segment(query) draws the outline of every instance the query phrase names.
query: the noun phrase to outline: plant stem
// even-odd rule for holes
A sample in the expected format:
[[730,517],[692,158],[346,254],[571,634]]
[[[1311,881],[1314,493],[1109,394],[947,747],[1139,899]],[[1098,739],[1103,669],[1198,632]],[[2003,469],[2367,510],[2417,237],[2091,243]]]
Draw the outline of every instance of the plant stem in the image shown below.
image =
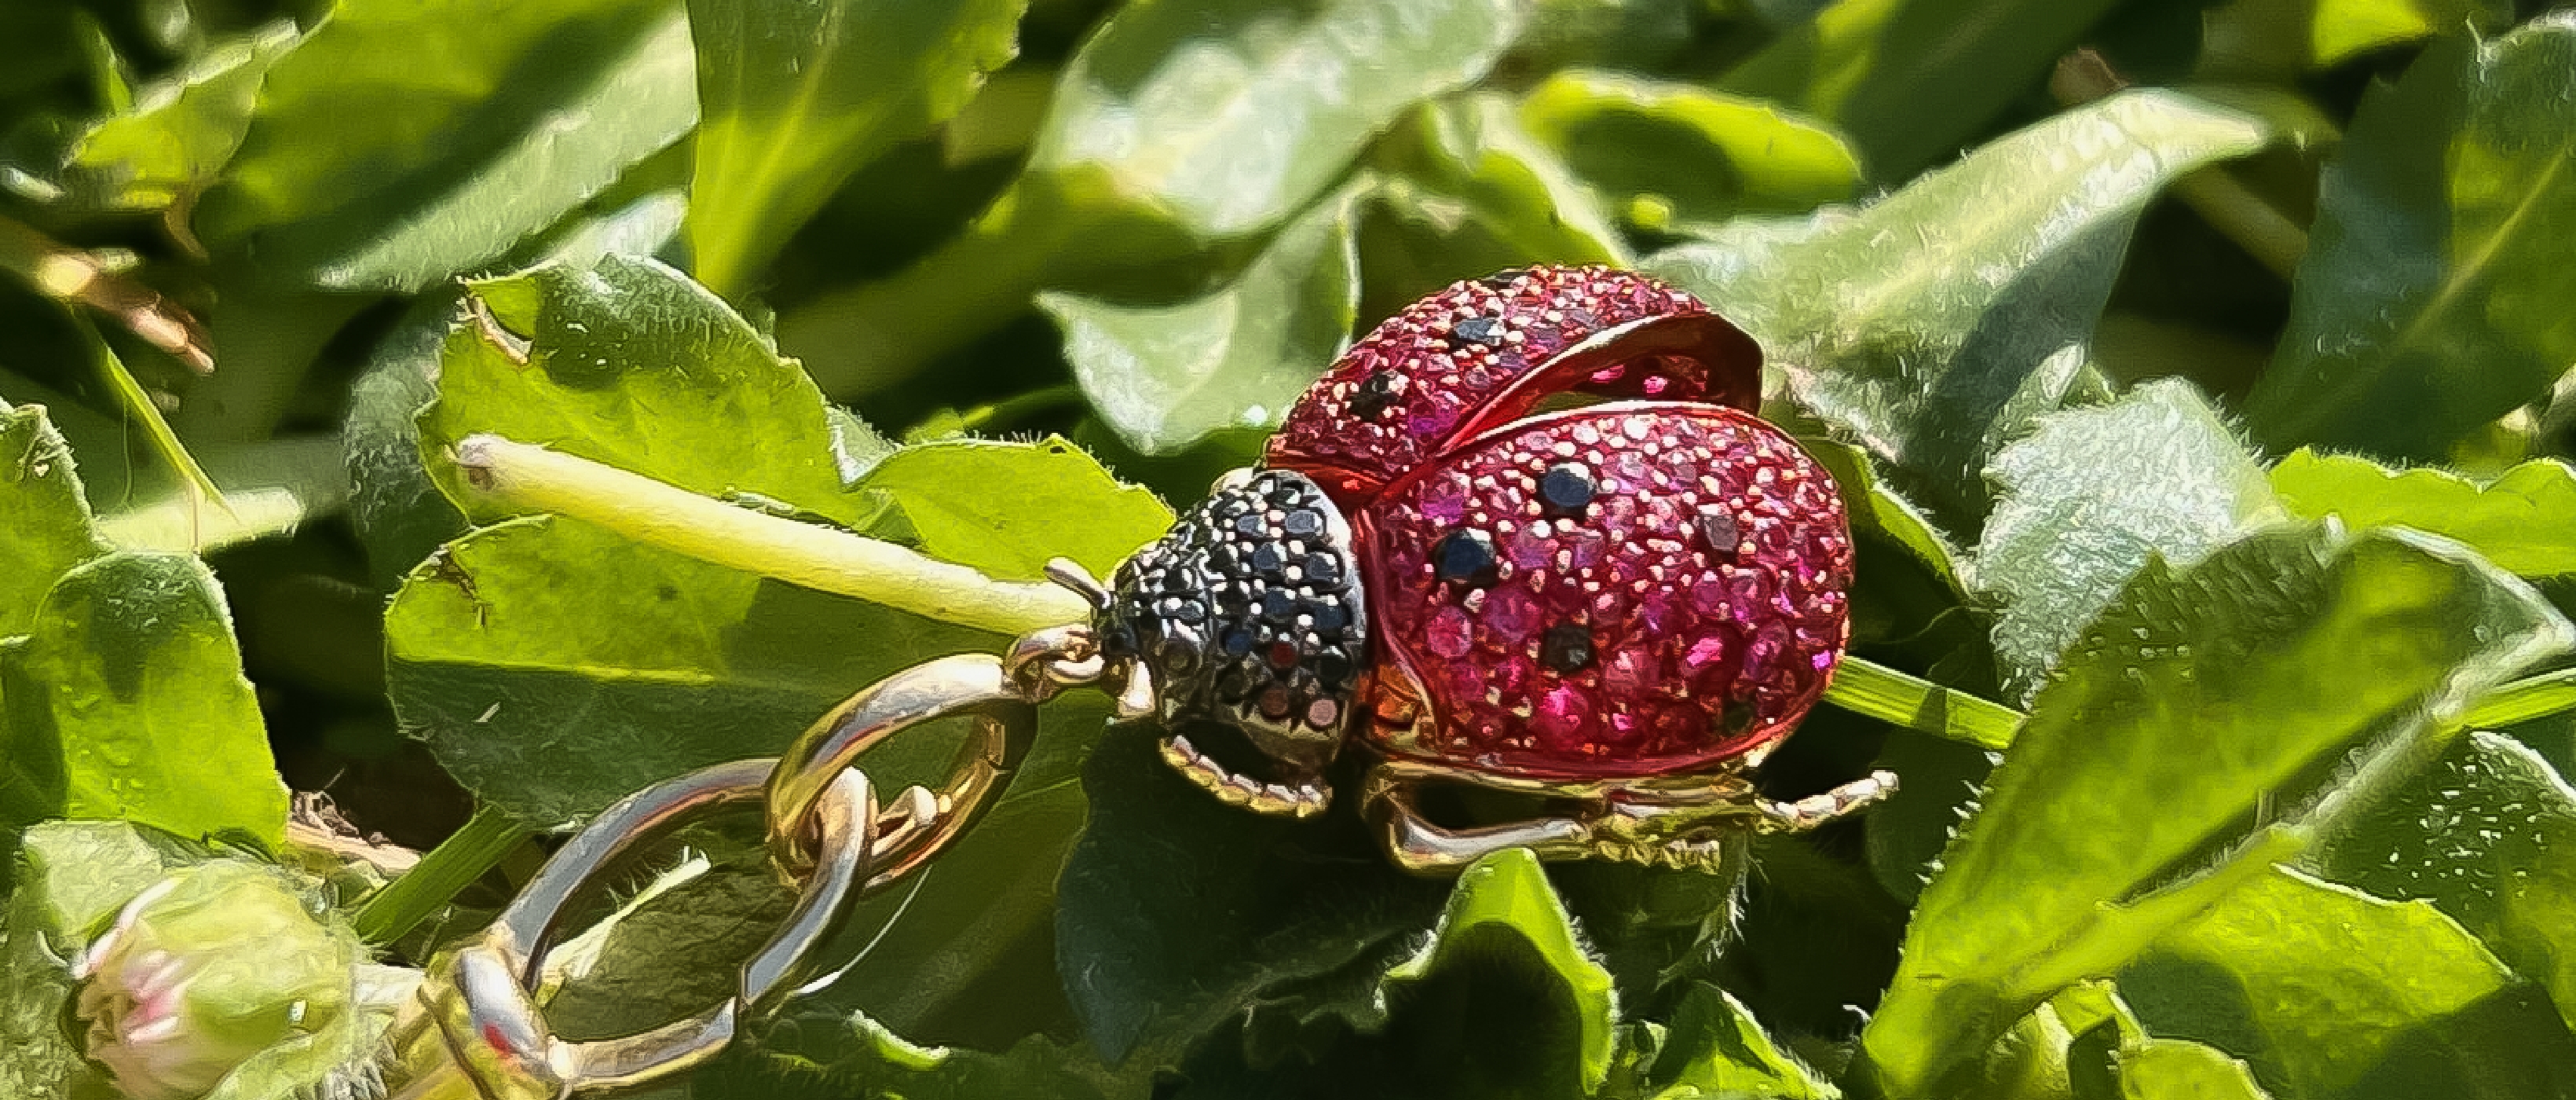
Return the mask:
[[767,515],[725,503],[604,464],[491,435],[476,435],[459,442],[453,455],[469,486],[508,510],[565,515],[692,558],[977,629],[1012,635],[1089,618],[1090,608],[1078,595],[1054,585],[998,581],[975,569],[934,559],[904,547],[817,524]]
[[1966,693],[1955,691],[1856,657],[1844,657],[1822,699],[1847,710],[1906,728],[1990,749],[2001,749],[2010,744],[2025,716],[2019,711]]
[[0,269],[17,275],[43,295],[65,304],[78,303],[101,311],[199,373],[212,373],[214,366],[209,338],[195,318],[140,282],[117,271],[99,257],[55,241],[22,222],[0,214]]
[[382,945],[404,935],[533,836],[533,831],[488,804],[479,806],[460,829],[423,856],[413,868],[367,898],[351,921],[357,934],[368,943]]
[[2496,729],[2576,710],[2576,669],[2567,669],[2517,680],[2500,686],[2483,697],[2463,715],[2457,724],[2465,728]]

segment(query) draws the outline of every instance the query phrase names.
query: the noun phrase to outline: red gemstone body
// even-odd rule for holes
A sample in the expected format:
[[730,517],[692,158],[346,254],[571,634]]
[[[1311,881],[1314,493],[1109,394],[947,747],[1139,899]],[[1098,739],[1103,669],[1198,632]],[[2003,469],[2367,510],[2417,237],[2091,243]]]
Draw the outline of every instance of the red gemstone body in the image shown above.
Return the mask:
[[[1842,503],[1832,479],[1784,433],[1749,413],[1758,402],[1760,348],[1693,298],[1642,275],[1594,267],[1532,269],[1456,284],[1409,307],[1353,347],[1295,406],[1269,448],[1269,464],[1309,475],[1348,513],[1373,609],[1374,713],[1357,731],[1388,752],[1513,776],[1571,779],[1639,777],[1717,767],[1782,738],[1821,694],[1846,643],[1852,551]],[[1533,416],[1545,398],[1572,391],[1639,399]]]
[[[1759,362],[1759,347],[1695,299],[1646,276],[1598,266],[1533,268],[1462,282],[1412,304],[1352,346],[1294,405],[1269,445],[1266,464],[1307,473],[1349,508],[1461,441],[1524,415],[1549,395],[1571,391],[1675,401],[1709,401],[1750,409],[1759,403],[1759,372],[1712,371],[1718,360]],[[1585,340],[1643,322],[1646,329],[1618,342],[1620,355],[1583,355]]]
[[[1682,771],[1741,755],[1784,735],[1817,699],[1846,640],[1851,547],[1840,497],[1828,475],[1784,434],[1747,414],[1711,406],[1635,402],[1534,417],[1470,442],[1367,504],[1356,521],[1376,619],[1381,677],[1400,664],[1423,687],[1435,718],[1427,730],[1379,728],[1374,734],[1387,749],[1510,774],[1557,777],[1637,776]],[[1446,580],[1416,552],[1459,529],[1487,531],[1502,550],[1491,582]],[[1552,472],[1563,484],[1587,478],[1592,490],[1577,508],[1541,493]],[[1436,518],[1423,501],[1464,486],[1464,511],[1454,522]]]

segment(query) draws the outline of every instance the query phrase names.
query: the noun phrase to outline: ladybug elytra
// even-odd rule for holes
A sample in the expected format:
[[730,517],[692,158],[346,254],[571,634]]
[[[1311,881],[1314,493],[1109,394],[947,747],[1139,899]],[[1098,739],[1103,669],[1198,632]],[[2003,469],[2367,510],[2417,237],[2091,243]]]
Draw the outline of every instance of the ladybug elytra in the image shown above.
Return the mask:
[[[1601,267],[1541,267],[1457,283],[1410,306],[1351,347],[1290,411],[1259,469],[1237,472],[1092,594],[1106,654],[1136,665],[1168,727],[1164,758],[1221,799],[1267,812],[1309,815],[1327,808],[1326,767],[1355,739],[1381,758],[1363,789],[1399,861],[1418,870],[1456,866],[1497,847],[1528,844],[1545,856],[1594,856],[1713,868],[1723,839],[1750,829],[1800,829],[1884,796],[1894,781],[1884,774],[1799,803],[1768,802],[1754,791],[1749,773],[1820,697],[1846,644],[1853,549],[1832,478],[1786,434],[1759,418],[1759,345],[1692,297],[1645,276]],[[1429,783],[1456,783],[1578,802],[1579,812],[1498,826],[1447,828],[1422,814],[1415,795]],[[1238,731],[1260,760],[1222,763],[1189,730],[1204,722]]]

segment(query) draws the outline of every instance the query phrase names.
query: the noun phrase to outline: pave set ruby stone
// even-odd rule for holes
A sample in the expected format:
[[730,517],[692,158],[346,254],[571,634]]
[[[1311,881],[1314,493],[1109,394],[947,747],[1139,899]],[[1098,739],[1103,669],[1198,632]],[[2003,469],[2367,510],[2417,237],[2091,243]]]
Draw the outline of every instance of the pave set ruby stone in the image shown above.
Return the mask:
[[[1784,433],[1748,412],[1758,399],[1759,348],[1688,295],[1634,273],[1587,267],[1530,269],[1459,283],[1416,303],[1356,344],[1296,405],[1270,449],[1268,466],[1307,475],[1349,515],[1371,605],[1378,711],[1428,705],[1428,721],[1358,724],[1383,750],[1503,774],[1579,780],[1683,772],[1746,755],[1783,737],[1820,696],[1847,641],[1852,549],[1841,499],[1831,477]],[[1573,392],[1610,397],[1613,403],[1534,414],[1543,401]]]

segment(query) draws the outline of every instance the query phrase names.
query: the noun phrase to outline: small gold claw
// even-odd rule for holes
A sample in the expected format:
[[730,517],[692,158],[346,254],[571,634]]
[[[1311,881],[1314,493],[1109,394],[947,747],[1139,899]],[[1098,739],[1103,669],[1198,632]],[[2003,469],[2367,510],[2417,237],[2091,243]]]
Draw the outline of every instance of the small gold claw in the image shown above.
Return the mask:
[[1331,791],[1312,779],[1291,785],[1265,782],[1233,772],[1197,750],[1184,735],[1173,734],[1160,742],[1160,755],[1178,774],[1224,803],[1261,813],[1305,819],[1319,815],[1329,807]]

